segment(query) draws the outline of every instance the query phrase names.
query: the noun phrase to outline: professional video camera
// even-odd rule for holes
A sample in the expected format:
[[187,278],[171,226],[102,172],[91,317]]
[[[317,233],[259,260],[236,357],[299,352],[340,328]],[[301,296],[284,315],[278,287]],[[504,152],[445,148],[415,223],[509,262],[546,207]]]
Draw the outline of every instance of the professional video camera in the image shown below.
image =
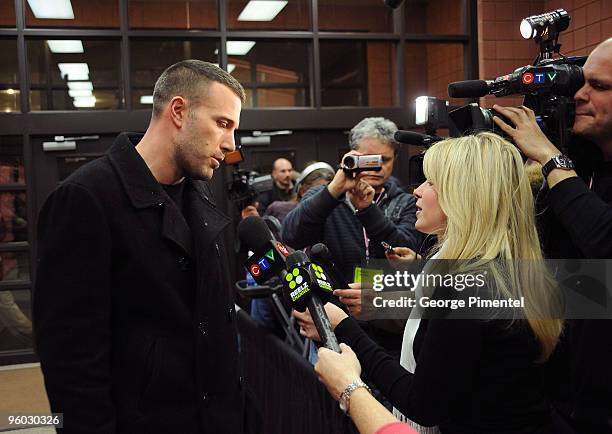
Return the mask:
[[[566,57],[560,53],[561,44],[558,43],[559,34],[568,28],[571,17],[563,8],[554,11],[528,17],[521,21],[520,34],[526,39],[534,39],[540,46],[540,52],[532,65],[521,67],[511,73],[492,80],[473,80],[451,83],[448,88],[449,96],[456,98],[477,98],[490,94],[499,97],[513,95],[524,95],[524,104],[535,112],[539,125],[548,138],[562,149],[566,149],[571,128],[573,124],[575,104],[573,98],[575,94],[584,84],[582,68],[587,56],[575,57]],[[470,131],[485,130],[500,131],[493,121],[493,116],[498,115],[494,110],[481,108],[475,103],[448,112],[449,124],[461,134]],[[552,58],[557,53],[560,58]]]
[[232,180],[228,185],[228,192],[230,200],[235,203],[239,211],[250,205],[254,205],[256,199],[259,194],[273,189],[273,181],[271,175],[260,176],[259,172],[241,169],[237,166],[245,160],[241,150],[237,150],[226,155],[226,163],[233,166]]

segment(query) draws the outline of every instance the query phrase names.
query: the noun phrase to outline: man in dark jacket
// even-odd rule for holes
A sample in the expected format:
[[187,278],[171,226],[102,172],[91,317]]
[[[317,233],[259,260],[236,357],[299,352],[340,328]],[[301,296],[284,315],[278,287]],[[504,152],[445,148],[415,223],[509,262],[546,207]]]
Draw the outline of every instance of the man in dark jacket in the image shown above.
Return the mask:
[[[612,259],[612,37],[594,49],[584,66],[585,85],[575,94],[576,112],[573,133],[597,145],[585,153],[586,145],[576,150],[588,157],[585,161],[575,161],[577,167],[546,138],[537,125],[533,111],[524,107],[494,107],[515,125],[510,126],[497,117],[495,122],[511,136],[526,156],[542,164],[547,186],[537,199],[545,208],[541,214],[540,229],[545,251],[550,258]],[[579,432],[591,434],[612,433],[612,321],[585,318],[570,321],[568,325],[569,371],[564,373],[570,380],[571,394],[571,422]]]
[[41,210],[38,227],[38,270],[34,295],[34,320],[37,346],[52,411],[64,414],[64,433],[240,433],[241,405],[234,309],[222,240],[230,220],[216,208],[208,182],[226,154],[235,149],[233,133],[238,126],[245,91],[235,79],[213,64],[190,59],[171,66],[160,76],[155,86],[152,121],[144,135],[120,134],[105,156],[83,167],[62,183],[49,197]]
[[[394,161],[398,151],[398,146],[393,137],[397,128],[392,121],[382,118],[365,118],[352,129],[349,136],[349,141],[352,151],[348,154],[381,154],[383,159],[382,170],[378,172],[363,172],[355,178],[338,169],[330,185],[309,189],[298,207],[288,214],[283,224],[283,241],[295,248],[302,248],[321,242],[326,244],[334,260],[347,282],[353,281],[355,267],[363,265],[370,258],[385,258],[381,240],[393,246],[405,246],[417,251],[424,237],[413,227],[416,220],[414,197],[401,189],[391,178]],[[399,351],[402,326],[388,334],[383,329],[369,334],[390,351]],[[358,317],[360,309],[360,290],[343,291],[343,298],[347,298],[351,313]]]

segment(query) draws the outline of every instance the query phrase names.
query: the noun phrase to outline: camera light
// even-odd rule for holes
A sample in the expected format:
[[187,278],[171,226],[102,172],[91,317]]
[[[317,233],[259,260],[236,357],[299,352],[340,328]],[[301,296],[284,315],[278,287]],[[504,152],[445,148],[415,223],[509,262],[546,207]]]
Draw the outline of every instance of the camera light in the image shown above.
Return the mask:
[[521,36],[526,39],[541,37],[546,34],[558,35],[562,31],[566,30],[569,26],[570,20],[569,14],[563,9],[556,9],[558,10],[537,15],[530,16],[522,20],[520,27]]
[[415,99],[415,121],[416,125],[423,125],[428,122],[429,102],[429,96],[420,96]]
[[529,22],[525,19],[521,20],[520,29],[521,36],[525,39],[530,39],[534,37],[534,32],[533,28]]

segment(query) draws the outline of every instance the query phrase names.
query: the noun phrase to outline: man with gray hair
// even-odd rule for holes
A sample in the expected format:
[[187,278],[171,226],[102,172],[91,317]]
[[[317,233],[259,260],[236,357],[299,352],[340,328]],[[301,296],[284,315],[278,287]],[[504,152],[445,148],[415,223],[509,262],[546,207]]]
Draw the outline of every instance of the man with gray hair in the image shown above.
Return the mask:
[[[362,172],[355,178],[339,169],[329,185],[310,189],[296,209],[288,214],[283,225],[283,241],[295,248],[302,248],[321,242],[326,244],[336,264],[348,283],[354,281],[354,268],[366,262],[371,258],[385,258],[381,240],[393,246],[404,246],[418,251],[423,237],[414,227],[416,216],[415,200],[413,196],[403,191],[391,177],[394,162],[399,149],[393,137],[398,128],[392,121],[379,117],[371,117],[361,120],[349,133],[349,143],[352,150],[347,155],[365,155],[382,154],[382,170]],[[396,333],[377,329],[369,334],[390,352],[399,352],[402,337]],[[342,290],[336,292],[348,306],[350,312],[356,317],[360,314],[360,290]]]
[[77,170],[50,195],[40,213],[38,227],[38,263],[33,306],[36,343],[52,412],[64,414],[62,433],[240,433],[241,399],[234,306],[223,244],[223,232],[231,223],[214,204],[209,181],[227,153],[235,149],[234,137],[245,96],[242,86],[226,72],[212,64],[197,60],[185,60],[166,68],[155,85],[152,119],[144,135],[121,133],[105,155]]

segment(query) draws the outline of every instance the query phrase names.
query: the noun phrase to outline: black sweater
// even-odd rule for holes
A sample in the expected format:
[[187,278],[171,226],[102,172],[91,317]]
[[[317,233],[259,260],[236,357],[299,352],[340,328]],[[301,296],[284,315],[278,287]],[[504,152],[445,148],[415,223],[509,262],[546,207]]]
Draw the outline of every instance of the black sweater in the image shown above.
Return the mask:
[[422,319],[414,343],[414,352],[418,367],[412,375],[368,338],[353,319],[347,318],[336,327],[335,332],[340,342],[348,344],[356,353],[361,363],[364,373],[395,407],[412,420],[424,426],[439,425],[443,434],[546,433],[550,422],[549,405],[540,390],[542,366],[534,362],[539,353],[539,346],[528,326],[520,321],[509,327],[507,321],[497,320],[488,322],[463,319]]
[[[545,252],[549,258],[581,258],[604,259],[612,258],[612,162],[601,162],[595,166],[591,190],[581,178],[575,177],[567,179],[557,184],[546,194],[542,194],[538,197],[540,210],[545,209],[538,222]],[[612,320],[581,319],[569,321],[566,346],[570,374],[572,418],[580,432],[591,434],[612,433]],[[562,376],[557,378],[558,382],[567,382],[567,365]]]

